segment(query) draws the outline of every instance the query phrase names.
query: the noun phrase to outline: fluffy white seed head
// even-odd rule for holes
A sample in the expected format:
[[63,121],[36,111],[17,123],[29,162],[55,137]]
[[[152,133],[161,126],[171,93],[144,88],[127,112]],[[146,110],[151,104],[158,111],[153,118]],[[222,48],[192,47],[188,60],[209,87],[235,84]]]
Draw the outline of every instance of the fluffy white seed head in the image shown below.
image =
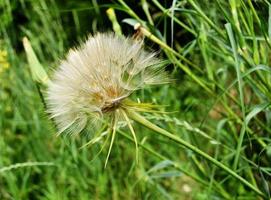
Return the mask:
[[123,101],[126,98],[134,91],[142,88],[147,85],[160,84],[167,82],[167,77],[163,68],[163,62],[155,56],[156,54],[144,50],[142,41],[136,41],[128,37],[117,36],[112,33],[101,33],[89,37],[85,43],[81,44],[78,48],[70,50],[65,60],[62,60],[58,69],[56,70],[48,89],[46,101],[47,101],[48,112],[55,121],[59,129],[59,134],[65,130],[71,133],[78,133],[88,127],[92,128],[103,116],[114,113],[117,109],[121,109]]

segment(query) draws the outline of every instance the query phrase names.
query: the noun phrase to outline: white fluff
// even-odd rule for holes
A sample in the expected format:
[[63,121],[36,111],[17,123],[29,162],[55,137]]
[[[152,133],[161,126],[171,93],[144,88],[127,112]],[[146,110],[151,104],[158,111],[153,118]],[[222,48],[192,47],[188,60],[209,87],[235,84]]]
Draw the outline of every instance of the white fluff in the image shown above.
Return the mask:
[[97,120],[102,119],[105,114],[112,114],[116,110],[121,108],[121,102],[134,91],[142,88],[147,85],[160,84],[167,81],[161,60],[155,57],[155,53],[151,53],[143,49],[143,41],[135,41],[131,38],[127,38],[109,33],[100,33],[88,38],[87,41],[75,49],[70,50],[65,60],[61,61],[60,67],[56,70],[48,89],[46,100],[49,114],[55,121],[61,134],[65,130],[72,134],[81,132],[85,128],[90,127],[94,127]]

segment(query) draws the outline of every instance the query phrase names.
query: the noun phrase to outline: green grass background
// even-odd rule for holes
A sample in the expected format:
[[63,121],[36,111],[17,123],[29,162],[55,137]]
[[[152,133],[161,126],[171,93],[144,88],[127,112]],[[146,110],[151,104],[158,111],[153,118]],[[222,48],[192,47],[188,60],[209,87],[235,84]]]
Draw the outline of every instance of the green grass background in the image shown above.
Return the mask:
[[[209,1],[191,0],[175,0],[171,1],[147,0],[136,1],[56,0],[0,0],[0,168],[0,199],[120,199],[270,199],[271,175],[271,113],[270,109],[271,93],[271,3],[267,0],[213,0]],[[142,145],[139,150],[139,164],[135,163],[135,144],[118,132],[108,165],[104,168],[107,150],[96,156],[102,146],[103,141],[91,147],[80,149],[88,140],[86,136],[71,137],[63,135],[57,138],[55,126],[48,118],[38,90],[44,92],[45,88],[38,85],[32,79],[22,43],[23,36],[28,37],[37,56],[50,76],[70,47],[74,47],[91,33],[112,31],[112,22],[106,14],[108,8],[114,9],[120,26],[124,35],[132,35],[136,32],[131,25],[138,22],[155,37],[145,34],[146,48],[161,51],[160,56],[169,62],[167,69],[174,80],[171,84],[148,89],[137,93],[132,98],[146,102],[152,102],[168,106],[160,109],[174,112],[167,114],[149,114],[145,116],[156,124],[174,133],[202,150],[226,165],[264,193],[265,197],[261,197],[225,172],[192,152],[159,135],[134,123],[137,136]],[[128,135],[128,131],[125,127],[119,130]]]

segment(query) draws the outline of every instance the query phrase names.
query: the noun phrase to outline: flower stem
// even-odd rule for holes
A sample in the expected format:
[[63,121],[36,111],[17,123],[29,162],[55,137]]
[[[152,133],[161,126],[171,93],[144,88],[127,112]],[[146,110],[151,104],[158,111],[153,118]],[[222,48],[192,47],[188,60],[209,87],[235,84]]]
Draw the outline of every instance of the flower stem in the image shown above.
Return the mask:
[[[156,151],[148,147],[142,143],[137,144],[144,150],[148,152],[158,158],[162,160],[168,160],[173,163],[173,167],[180,171],[184,174],[190,177],[196,181],[200,183],[205,186],[209,186],[209,183],[198,177],[189,171],[183,168],[179,163],[175,162],[164,156],[160,154]],[[225,199],[231,199],[231,197],[224,189],[221,185],[217,183],[215,186],[215,190],[221,194]],[[120,130],[117,131],[124,137],[132,142],[134,142],[134,139],[128,136],[127,134]]]
[[148,120],[144,117],[137,113],[130,110],[129,115],[133,120],[134,120],[152,130],[176,142],[177,143],[182,145],[196,153],[220,168],[221,169],[225,171],[229,174],[237,179],[246,186],[253,190],[255,192],[259,195],[263,197],[266,197],[264,193],[250,183],[242,177],[228,167],[212,157],[201,150],[175,135],[159,127]]

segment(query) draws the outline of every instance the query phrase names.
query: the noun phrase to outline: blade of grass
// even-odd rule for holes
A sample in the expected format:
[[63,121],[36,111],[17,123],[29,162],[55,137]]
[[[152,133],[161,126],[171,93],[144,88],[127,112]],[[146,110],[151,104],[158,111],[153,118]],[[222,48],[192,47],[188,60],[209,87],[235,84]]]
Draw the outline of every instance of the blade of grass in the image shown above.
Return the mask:
[[[192,29],[182,22],[177,18],[174,16],[173,15],[173,20],[179,25],[189,32],[193,34],[195,36],[198,34]],[[169,11],[170,10],[168,10],[161,5],[157,0],[152,0],[153,3],[165,14],[169,17],[172,17]]]
[[[165,43],[155,36],[145,28],[140,25],[141,24],[136,24],[135,27],[136,31],[139,28],[142,33],[143,34],[147,37],[154,42],[158,44],[166,50],[185,61],[191,64],[191,62],[189,61],[177,52],[170,47]],[[208,92],[208,93],[213,94],[212,90],[208,88],[204,82],[200,79],[185,65],[180,62],[176,59],[174,59],[177,65],[183,70],[196,82]]]
[[[209,183],[199,177],[195,175],[189,170],[189,171],[183,168],[179,163],[172,161],[174,167],[186,175],[205,186],[209,185],[207,184]],[[169,160],[168,158],[162,155],[156,151],[145,145],[142,142],[138,144],[142,149],[148,152],[158,158],[162,160]],[[218,192],[220,192],[223,197],[227,199],[230,199],[230,194],[227,193],[221,185],[217,183],[217,185],[216,183],[217,188],[215,187]],[[121,135],[127,139],[132,142],[134,142],[134,139],[127,135],[127,134],[120,130],[117,131],[121,134]]]
[[204,18],[207,23],[216,30],[217,33],[223,37],[221,38],[225,38],[225,35],[223,31],[212,22],[213,21],[209,19],[202,10],[194,1],[195,0],[188,0],[188,1],[192,6],[199,14],[202,18]]
[[239,96],[240,100],[243,123],[244,131],[241,131],[238,139],[238,143],[236,151],[236,155],[234,160],[233,167],[234,170],[237,170],[238,163],[241,151],[243,141],[245,133],[246,127],[246,125],[244,121],[245,117],[245,108],[243,90],[243,85],[242,76],[240,68],[240,62],[238,56],[237,49],[231,26],[228,22],[225,26],[227,31],[232,48],[234,58],[235,62],[235,68],[237,76],[238,86]]
[[265,197],[265,194],[242,177],[238,175],[238,174],[228,167],[207,154],[196,147],[187,142],[173,134],[159,127],[152,123],[142,116],[137,113],[133,112],[128,112],[129,116],[134,120],[159,134],[160,134],[168,138],[185,147],[191,150],[197,154],[201,156],[210,162],[226,172],[230,175],[234,177],[242,183],[251,189],[260,196]]

